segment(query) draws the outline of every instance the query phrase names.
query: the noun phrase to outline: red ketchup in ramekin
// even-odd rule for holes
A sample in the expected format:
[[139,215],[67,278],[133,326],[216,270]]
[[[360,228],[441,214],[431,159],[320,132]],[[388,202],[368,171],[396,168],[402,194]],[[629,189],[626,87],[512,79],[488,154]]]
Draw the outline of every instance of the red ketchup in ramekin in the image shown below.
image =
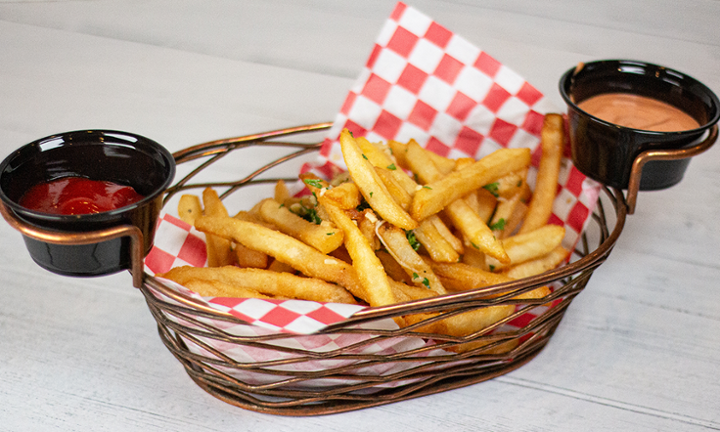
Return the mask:
[[124,207],[142,200],[144,197],[136,192],[134,188],[107,181],[92,180],[80,177],[65,177],[31,187],[21,198],[19,204],[27,209],[51,214],[72,215],[99,213]]

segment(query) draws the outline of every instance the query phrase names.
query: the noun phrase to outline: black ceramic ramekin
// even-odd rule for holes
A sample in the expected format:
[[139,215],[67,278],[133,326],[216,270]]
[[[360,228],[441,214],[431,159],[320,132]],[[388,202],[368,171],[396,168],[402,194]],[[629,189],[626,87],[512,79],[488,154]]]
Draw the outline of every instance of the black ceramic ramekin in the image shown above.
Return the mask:
[[[62,133],[35,141],[20,148],[8,156],[0,165],[0,196],[6,217],[15,218],[25,225],[56,234],[61,238],[78,239],[78,244],[65,244],[23,234],[24,241],[33,260],[42,267],[54,273],[73,276],[95,276],[108,274],[131,268],[131,238],[125,236],[94,242],[82,241],[86,233],[99,233],[129,226],[128,232],[139,233],[134,241],[141,239],[143,256],[151,249],[158,216],[162,206],[163,193],[172,181],[175,173],[175,163],[171,154],[162,146],[148,138],[125,132],[106,130],[86,130]],[[18,204],[23,194],[34,185],[69,176],[77,176],[95,180],[103,180],[131,186],[144,197],[141,201],[118,209],[93,214],[71,215],[56,215],[26,209]]]
[[[607,185],[621,189],[627,189],[632,165],[637,156],[648,150],[682,149],[699,142],[720,119],[720,103],[716,95],[706,86],[688,75],[665,67],[639,61],[623,60],[601,60],[582,64],[567,71],[562,77],[559,84],[561,94],[567,105],[573,161],[576,167],[587,176]],[[684,111],[696,120],[700,126],[691,130],[675,132],[659,132],[636,129],[616,125],[589,114],[578,107],[579,103],[591,97],[606,93],[626,93],[653,98],[671,105]],[[646,164],[642,171],[640,190],[664,189],[678,183],[682,179],[690,158],[671,160],[655,160]]]

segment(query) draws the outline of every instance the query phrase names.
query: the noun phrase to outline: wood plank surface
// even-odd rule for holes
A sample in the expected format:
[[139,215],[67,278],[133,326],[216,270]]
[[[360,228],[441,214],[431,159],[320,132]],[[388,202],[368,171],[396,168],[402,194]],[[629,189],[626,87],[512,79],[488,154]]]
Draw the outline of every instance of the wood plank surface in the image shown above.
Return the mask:
[[[547,348],[537,358],[515,372],[481,384],[382,407],[329,416],[294,418],[259,414],[222,403],[196,386],[161,342],[142,295],[132,287],[129,273],[90,279],[61,278],[37,267],[27,255],[20,235],[3,222],[0,228],[0,431],[350,431],[466,431],[576,431],[580,430],[703,431],[720,429],[720,227],[720,148],[716,147],[692,161],[683,182],[669,190],[642,193],[610,258],[596,271],[587,288],[573,302]],[[174,151],[208,140],[333,119],[364,62],[395,1],[266,0],[236,2],[228,0],[66,1],[0,1],[0,158],[27,142],[57,132],[88,128],[122,129],[151,137]],[[611,0],[489,1],[478,2],[420,0],[408,3],[486,51],[533,83],[563,110],[556,83],[563,72],[579,62],[607,58],[629,58],[662,64],[686,72],[720,93],[720,1]],[[244,165],[225,169],[248,169],[255,161],[252,156]]]

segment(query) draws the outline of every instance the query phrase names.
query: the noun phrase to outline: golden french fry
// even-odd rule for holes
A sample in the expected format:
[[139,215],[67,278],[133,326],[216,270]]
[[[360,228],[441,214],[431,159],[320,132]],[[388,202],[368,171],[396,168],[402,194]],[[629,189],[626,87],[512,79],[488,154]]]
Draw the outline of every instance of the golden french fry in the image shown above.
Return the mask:
[[[234,264],[234,255],[231,246],[231,242],[226,239],[217,237],[209,234],[206,238],[207,259],[209,267],[216,267]],[[202,199],[204,207],[203,211],[203,215],[209,216],[228,217],[228,213],[226,209],[215,190],[211,188],[207,188],[203,190]]]
[[[394,294],[398,302],[404,302],[428,298],[437,295],[434,291],[419,287],[413,285],[390,279],[390,284]],[[408,321],[403,324],[410,324]]]
[[232,218],[214,217],[203,217],[196,220],[196,228],[201,231],[232,240],[249,248],[263,252],[292,267],[309,277],[314,277],[341,285],[357,297],[365,299],[364,290],[358,279],[352,266],[340,260],[321,253],[316,249],[292,237],[277,231],[272,230],[257,224]]
[[407,274],[402,266],[387,252],[383,250],[376,250],[376,254],[378,258],[382,263],[387,275],[393,280],[407,284],[412,284],[411,276]]
[[540,257],[549,253],[554,249],[561,244],[565,234],[565,228],[557,225],[546,225],[542,227],[530,232],[509,237],[501,241],[505,250],[510,258],[510,262],[499,262],[491,257],[487,257],[486,261],[490,269],[494,271],[504,268],[509,264],[515,265]]
[[398,184],[412,197],[415,193],[417,189],[418,184],[405,172],[399,169],[397,170],[391,170],[390,173]]
[[274,199],[278,202],[283,203],[292,196],[291,195],[287,187],[287,186],[283,180],[279,180],[276,184],[274,190]]
[[459,254],[452,245],[439,231],[436,226],[430,219],[426,219],[413,231],[418,240],[423,246],[433,260],[439,262],[457,262],[460,258]]
[[364,137],[357,137],[355,140],[360,149],[367,159],[373,166],[392,170],[397,169],[394,161],[390,155],[389,150],[387,154],[380,144],[370,142]]
[[416,192],[411,209],[411,214],[415,220],[421,221],[431,215],[437,213],[454,201],[509,173],[526,167],[530,165],[531,151],[525,147],[515,149],[500,149],[474,163],[457,170],[438,180],[428,184]]
[[432,156],[433,153],[424,149],[418,144],[414,140],[410,140],[406,147],[406,151],[405,155],[407,164],[415,175],[418,181],[423,184],[431,183],[444,177],[443,173],[433,161]]
[[352,259],[344,245],[343,246],[335,250],[328,255],[335,258],[336,258],[346,263],[351,264],[352,264]]
[[[235,255],[236,262],[240,267],[259,268],[267,268],[269,259],[268,255],[263,252],[251,249],[241,244],[233,243],[233,248]],[[263,220],[258,213],[252,213],[245,211],[240,211],[233,217],[238,219],[260,224],[270,229],[277,230],[276,226]],[[257,207],[262,206],[263,202],[262,200]]]
[[[354,298],[343,288],[316,278],[301,277],[288,273],[281,273],[258,269],[243,269],[233,266],[229,266],[214,268],[197,268],[188,266],[175,268],[161,276],[185,285],[186,280],[202,280],[210,282],[216,281],[225,284],[225,288],[236,287],[243,289],[251,289],[267,295],[280,296],[288,298],[304,299],[322,302],[345,303],[355,303]],[[242,297],[231,292],[222,294],[231,297]]]
[[466,336],[486,329],[511,315],[515,309],[515,305],[502,305],[498,306],[490,306],[455,315],[436,322],[433,327],[434,332],[455,336]]
[[505,275],[514,279],[520,279],[540,274],[555,268],[565,261],[570,252],[562,246],[558,246],[546,255],[520,264],[509,267],[502,272]]
[[[428,150],[421,147],[423,151],[427,153],[433,164],[444,176],[456,169],[457,160],[447,158],[438,154]],[[412,145],[417,146],[416,140],[412,139],[408,142],[408,146]]]
[[493,194],[486,189],[482,188],[475,192],[478,207],[477,212],[479,218],[487,223],[489,222],[497,207],[498,200]]
[[[502,305],[500,306],[492,306],[472,311],[462,314],[440,321],[440,325],[445,327],[436,330],[442,331],[446,334],[457,336],[466,336],[481,331],[486,331],[489,326],[497,325],[498,322],[507,318],[513,313],[515,309],[513,305]],[[480,350],[485,354],[498,354],[505,353],[516,347],[519,343],[518,339],[514,339],[509,341],[501,343],[491,348]],[[450,348],[452,351],[460,353],[476,349],[490,345],[493,341],[474,341],[454,346]],[[551,293],[548,287],[544,286],[513,297],[513,299],[533,299],[545,297]]]
[[181,284],[185,287],[204,297],[219,297],[242,298],[260,298],[269,299],[274,297],[265,295],[256,290],[250,288],[235,286],[219,281],[212,281],[196,279],[191,279]]
[[203,215],[208,216],[228,216],[227,210],[214,189],[208,187],[203,190],[202,195],[203,207],[204,205]]
[[235,243],[232,250],[234,251],[236,264],[240,267],[247,268],[252,268],[263,269],[267,268],[269,259],[267,254],[248,248],[243,245]]
[[259,215],[266,221],[276,226],[282,232],[298,239],[326,254],[343,244],[343,232],[327,221],[321,221],[319,225],[306,220],[292,212],[283,205],[273,199],[269,198],[264,200],[262,205],[259,209]]
[[282,272],[294,274],[296,273],[296,270],[289,265],[277,260],[273,260],[267,267],[267,270],[272,271],[278,272]]
[[400,206],[403,210],[407,211],[411,205],[412,199],[412,195],[397,181],[396,177],[391,170],[375,167],[376,172],[392,197]]
[[532,231],[546,224],[551,214],[555,197],[557,193],[559,172],[563,153],[564,137],[564,125],[562,116],[558,114],[546,114],[541,133],[541,147],[542,151],[535,188],[530,203],[528,212],[519,232],[524,233]]
[[380,243],[375,232],[375,226],[378,221],[377,217],[371,209],[366,209],[361,212],[361,217],[358,219],[356,219],[358,228],[365,237],[373,250],[376,250],[380,248]]
[[325,201],[321,198],[321,202],[335,224],[344,231],[345,246],[353,261],[352,267],[356,272],[357,277],[363,288],[364,294],[363,298],[372,306],[381,306],[393,304],[396,300],[390,285],[388,277],[381,262],[375,254],[370,244],[350,218],[340,209]]
[[403,143],[393,140],[389,140],[387,143],[389,149],[399,168],[408,169],[409,167],[407,163],[405,155],[407,150],[407,144]]
[[482,252],[472,247],[466,247],[465,252],[462,257],[461,262],[468,265],[485,270],[489,270],[486,263],[486,255]]
[[516,213],[516,208],[523,203],[521,203],[521,193],[520,191],[515,195],[506,199],[505,198],[498,200],[498,205],[489,225],[496,237],[496,238],[501,239],[508,237],[512,234],[509,224],[512,216]]
[[522,201],[522,197],[518,202],[514,204],[514,207],[512,212],[509,216],[505,223],[504,235],[500,238],[503,239],[513,235],[517,232],[517,229],[523,221],[525,216],[527,212],[527,205]]
[[178,204],[178,212],[179,218],[190,225],[194,225],[194,220],[202,215],[202,206],[198,196],[186,194],[180,197]]
[[405,232],[398,228],[388,224],[381,224],[377,230],[380,238],[387,250],[403,268],[408,275],[410,275],[412,282],[417,285],[422,285],[438,294],[445,294],[446,290],[429,265],[421,258],[410,244]]
[[527,178],[528,168],[527,168],[510,173],[500,178],[496,181],[484,187],[486,189],[491,192],[496,196],[500,198],[509,198],[515,195],[520,191],[524,192],[528,190],[527,183]]
[[462,263],[442,263],[430,262],[429,264],[435,273],[443,282],[445,287],[450,290],[457,291],[461,291],[484,287],[512,281],[513,279],[505,275],[486,271],[479,268]]
[[344,158],[352,179],[358,187],[365,199],[375,211],[385,220],[404,229],[414,229],[418,223],[398,204],[394,200],[370,163],[365,157],[352,136],[348,130],[344,128],[340,137],[340,142]]
[[[514,349],[519,345],[519,339],[512,339],[490,348],[481,349],[482,354],[489,355],[495,355],[508,353]],[[453,346],[447,349],[457,353],[464,353],[473,350],[488,346],[492,342],[482,341],[474,341]]]
[[473,163],[477,161],[476,160],[472,158],[468,157],[462,157],[455,160],[455,166],[454,170],[458,170],[464,168],[464,167]]
[[[473,192],[462,198],[465,202],[472,210],[474,212],[480,216],[484,213],[479,200],[477,192]],[[481,219],[485,220],[482,216]]]
[[355,208],[361,204],[361,196],[356,184],[351,182],[345,182],[328,190],[324,189],[315,192],[323,195],[341,209],[346,210]]
[[464,248],[462,240],[453,234],[443,219],[438,215],[434,215],[425,220],[430,222],[434,225],[438,232],[453,248],[456,252],[460,254],[464,253]]
[[[261,225],[269,229],[277,230],[276,226],[263,220],[258,213],[258,211],[252,213],[248,211],[239,211],[236,215],[232,216],[236,219],[254,223]],[[262,200],[255,206],[259,209],[260,206],[262,206]]]
[[484,221],[468,206],[464,200],[458,199],[448,205],[445,212],[452,221],[455,226],[461,231],[472,247],[487,254],[502,263],[509,263],[510,259],[503,246],[500,240],[496,238],[492,231]]
[[[442,334],[452,336],[462,337],[474,335],[483,336],[499,326],[501,321],[510,316],[514,310],[514,306],[510,305],[485,307],[449,317],[418,327],[417,332]],[[519,344],[516,339],[494,345],[492,340],[471,341],[446,348],[457,353],[461,353],[476,349],[484,354],[500,354],[508,352]],[[437,314],[418,314],[405,318],[409,323],[417,322],[430,317],[437,316]]]

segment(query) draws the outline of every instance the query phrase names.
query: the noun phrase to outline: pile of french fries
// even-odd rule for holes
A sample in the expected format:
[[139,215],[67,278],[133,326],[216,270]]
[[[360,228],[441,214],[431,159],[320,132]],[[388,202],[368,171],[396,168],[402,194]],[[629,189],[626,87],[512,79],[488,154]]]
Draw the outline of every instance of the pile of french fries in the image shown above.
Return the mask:
[[[302,197],[292,197],[283,181],[277,183],[273,197],[262,200],[250,210],[230,216],[214,189],[204,189],[202,196],[182,195],[178,207],[180,217],[207,235],[207,268],[179,267],[159,276],[172,280],[204,296],[297,299],[342,303],[362,303],[375,307],[503,283],[545,272],[563,263],[570,252],[561,246],[565,233],[564,227],[548,224],[557,189],[564,139],[563,118],[557,114],[547,114],[541,132],[542,153],[533,192],[526,181],[532,153],[528,148],[500,149],[477,161],[471,158],[449,159],[424,149],[414,141],[374,143],[343,130],[339,141],[348,172],[328,181],[309,173],[299,175],[311,193]],[[500,305],[449,317],[418,328],[422,331],[458,336],[469,335],[514,313],[514,306]],[[401,326],[415,324],[431,315],[420,314],[396,319]],[[524,294],[521,298],[540,298],[550,293],[546,286]]]

